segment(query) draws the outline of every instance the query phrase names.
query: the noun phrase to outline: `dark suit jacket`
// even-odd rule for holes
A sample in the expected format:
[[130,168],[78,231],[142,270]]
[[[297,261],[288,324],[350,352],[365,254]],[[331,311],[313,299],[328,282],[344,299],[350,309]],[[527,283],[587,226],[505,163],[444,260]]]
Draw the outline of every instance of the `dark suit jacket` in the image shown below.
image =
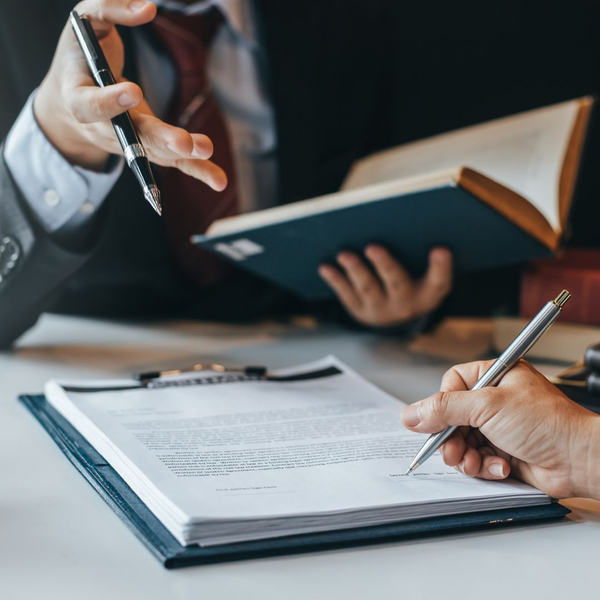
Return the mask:
[[[278,189],[281,204],[337,190],[353,160],[369,152],[451,129],[597,91],[600,84],[600,8],[587,0],[484,3],[478,1],[410,3],[393,0],[317,0],[295,3],[272,0],[254,0],[263,55],[262,65],[275,110],[278,141]],[[160,221],[144,203],[130,173],[126,172],[88,228],[76,236],[46,235],[30,214],[6,166],[0,160],[0,240],[8,235],[19,243],[22,253],[15,267],[0,282],[0,345],[6,346],[34,323],[40,313],[48,308],[84,313],[131,315],[158,313],[208,315],[215,306],[223,307],[222,297],[231,297],[229,316],[239,316],[249,306],[274,306],[281,298],[266,286],[241,277],[242,287],[216,296],[191,289],[174,271],[165,251]],[[73,0],[7,2],[0,10],[0,139],[4,139],[29,94],[42,81]],[[574,241],[590,246],[598,236],[599,191],[600,123],[593,127],[574,215]],[[128,30],[122,31],[129,65],[133,64]],[[492,296],[493,289],[486,285],[476,287]],[[488,307],[483,298],[477,298],[479,308]],[[127,75],[136,78],[130,66]]]

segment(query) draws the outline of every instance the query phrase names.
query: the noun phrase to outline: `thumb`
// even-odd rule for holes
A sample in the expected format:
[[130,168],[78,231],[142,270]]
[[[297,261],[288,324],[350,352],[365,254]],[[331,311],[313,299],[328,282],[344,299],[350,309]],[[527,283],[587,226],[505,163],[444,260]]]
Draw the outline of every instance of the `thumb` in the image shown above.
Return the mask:
[[405,408],[402,414],[403,424],[410,430],[421,433],[437,433],[449,426],[470,426],[474,428],[480,428],[493,416],[497,413],[500,403],[497,398],[499,390],[495,388],[486,388],[480,390],[439,392],[425,399]]

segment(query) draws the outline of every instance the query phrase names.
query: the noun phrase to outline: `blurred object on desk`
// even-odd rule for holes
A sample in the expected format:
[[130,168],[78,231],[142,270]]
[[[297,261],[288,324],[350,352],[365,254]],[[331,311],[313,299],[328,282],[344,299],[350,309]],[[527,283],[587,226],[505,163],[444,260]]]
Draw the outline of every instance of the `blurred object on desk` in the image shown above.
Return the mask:
[[573,400],[596,413],[600,413],[600,343],[589,347],[585,352],[584,359],[548,379],[556,385],[568,396]]
[[480,359],[485,356],[489,355],[492,348],[492,335],[494,324],[489,318],[468,318],[457,317],[445,319],[431,332],[421,334],[409,343],[408,349],[412,352],[455,362],[468,362]]
[[[537,311],[538,307],[546,297],[551,297],[555,289],[565,287],[573,293],[573,299],[565,308],[561,318],[562,323],[576,323],[586,325],[600,326],[600,249],[569,248],[561,256],[536,261],[524,270],[521,283],[520,304],[520,316],[524,319],[530,319]],[[600,337],[594,341],[600,341]]]
[[[587,348],[600,341],[600,327],[589,326],[558,322],[537,343],[528,354],[529,358],[555,361],[567,363],[574,363],[581,360]],[[494,319],[493,332],[493,349],[497,352],[505,348],[524,327],[529,319],[510,317],[498,317]]]

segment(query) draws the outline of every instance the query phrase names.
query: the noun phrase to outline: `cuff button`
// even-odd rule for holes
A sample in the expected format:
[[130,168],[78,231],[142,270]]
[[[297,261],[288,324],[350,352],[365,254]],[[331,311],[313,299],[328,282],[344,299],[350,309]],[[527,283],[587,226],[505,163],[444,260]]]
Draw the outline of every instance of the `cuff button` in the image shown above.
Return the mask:
[[79,212],[83,215],[90,215],[94,213],[96,207],[95,206],[91,201],[85,201],[81,206],[79,210]]
[[61,200],[60,195],[57,190],[53,189],[48,189],[44,192],[43,199],[46,205],[50,207],[55,207],[59,205]]
[[21,250],[19,244],[14,238],[5,235],[0,241],[0,282],[10,274],[17,265],[21,256]]

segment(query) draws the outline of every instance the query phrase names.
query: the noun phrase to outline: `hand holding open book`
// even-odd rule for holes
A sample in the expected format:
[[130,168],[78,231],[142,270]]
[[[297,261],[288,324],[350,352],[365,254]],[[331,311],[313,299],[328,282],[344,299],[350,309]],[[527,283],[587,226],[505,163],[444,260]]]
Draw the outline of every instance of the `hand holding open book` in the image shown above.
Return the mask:
[[[446,248],[434,248],[429,254],[429,263],[427,271],[421,279],[413,279],[402,265],[384,248],[378,245],[372,244],[365,249],[365,261],[355,254],[346,251],[339,254],[337,258],[340,268],[327,264],[319,266],[319,274],[334,292],[351,316],[364,325],[384,327],[398,325],[425,315],[437,309],[452,288],[452,255]],[[368,259],[371,268],[365,263]]]
[[378,243],[390,250],[412,275],[418,277],[425,273],[428,253],[434,247],[446,247],[453,252],[457,272],[473,271],[522,262],[550,254],[559,249],[567,231],[568,219],[592,102],[586,98],[536,110],[405,145],[367,157],[355,165],[340,192],[296,203],[216,221],[205,235],[195,236],[198,244],[310,300],[331,296],[331,291],[317,275],[318,265],[333,261],[341,250],[350,250],[360,254],[368,244]]

